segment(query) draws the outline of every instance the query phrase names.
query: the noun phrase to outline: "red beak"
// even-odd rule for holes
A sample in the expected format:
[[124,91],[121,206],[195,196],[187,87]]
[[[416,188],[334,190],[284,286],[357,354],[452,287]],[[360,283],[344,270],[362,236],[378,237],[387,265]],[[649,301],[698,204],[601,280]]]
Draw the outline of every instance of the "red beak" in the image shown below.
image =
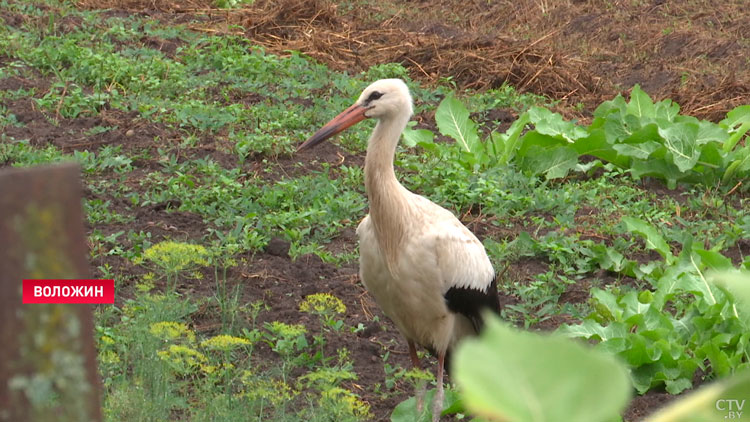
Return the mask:
[[354,104],[335,117],[331,120],[297,148],[297,152],[310,148],[335,135],[366,118],[365,113],[367,108],[357,104]]

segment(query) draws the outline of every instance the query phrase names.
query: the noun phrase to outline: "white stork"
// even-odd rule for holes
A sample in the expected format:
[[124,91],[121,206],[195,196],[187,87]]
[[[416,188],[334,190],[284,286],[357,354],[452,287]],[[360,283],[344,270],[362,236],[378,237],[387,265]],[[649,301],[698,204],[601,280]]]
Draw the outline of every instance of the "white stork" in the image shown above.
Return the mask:
[[[379,120],[368,142],[365,164],[365,185],[371,213],[361,221],[357,229],[360,245],[360,278],[383,311],[407,339],[410,357],[415,367],[421,367],[414,344],[418,344],[438,354],[437,391],[433,404],[433,421],[439,421],[444,399],[443,380],[446,354],[466,335],[476,334],[482,325],[481,312],[484,308],[499,312],[494,270],[482,244],[452,213],[422,196],[412,193],[400,184],[396,177],[393,165],[395,151],[402,132],[413,113],[411,96],[405,83],[398,79],[384,79],[373,83],[364,90],[356,103],[334,118],[300,146],[297,151],[312,147],[367,117]],[[421,406],[421,393],[418,397]]]

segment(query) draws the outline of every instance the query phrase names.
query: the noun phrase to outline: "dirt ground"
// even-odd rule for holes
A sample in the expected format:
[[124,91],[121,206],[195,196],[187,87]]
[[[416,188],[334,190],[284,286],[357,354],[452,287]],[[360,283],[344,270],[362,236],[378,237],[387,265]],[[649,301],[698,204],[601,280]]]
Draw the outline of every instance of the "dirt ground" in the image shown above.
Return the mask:
[[598,104],[620,92],[626,92],[636,83],[656,99],[670,98],[680,104],[684,112],[700,118],[719,121],[730,108],[750,102],[750,14],[744,0],[711,1],[707,0],[460,0],[423,0],[419,1],[379,0],[353,0],[336,4],[329,0],[257,0],[250,6],[231,11],[215,9],[211,0],[158,1],[154,0],[79,0],[80,7],[117,8],[129,11],[186,21],[184,15],[199,15],[206,19],[191,25],[195,30],[243,34],[269,51],[285,54],[290,49],[300,51],[338,70],[360,71],[376,64],[393,62],[402,63],[414,78],[432,82],[449,79],[460,88],[485,89],[508,83],[521,90],[545,95],[561,103],[561,111],[587,118]]
[[[512,0],[423,0],[419,1],[365,0],[336,4],[326,0],[261,0],[232,12],[213,8],[211,0],[79,0],[78,7],[112,9],[112,14],[137,13],[167,22],[184,23],[198,31],[241,33],[272,52],[283,55],[288,49],[298,50],[338,70],[360,71],[378,63],[401,62],[415,79],[437,84],[448,78],[461,88],[488,89],[508,83],[521,90],[545,95],[558,102],[558,111],[586,120],[599,103],[639,83],[653,98],[673,98],[689,114],[717,121],[734,106],[750,103],[750,17],[745,0],[714,2],[706,0]],[[382,353],[390,350],[390,363],[408,367],[407,347],[358,281],[356,263],[339,268],[322,262],[315,256],[304,256],[291,262],[283,241],[276,241],[263,253],[244,256],[244,262],[226,277],[242,287],[243,300],[250,303],[263,298],[270,307],[259,319],[299,322],[298,304],[308,293],[329,292],[343,299],[348,309],[345,322],[352,327],[364,321],[365,331],[328,341],[329,356],[342,346],[350,350],[360,379],[349,386],[371,404],[377,420],[386,420],[394,405],[413,393],[400,385],[385,397],[373,395],[371,386],[384,381]],[[94,118],[64,119],[54,126],[26,99],[5,105],[26,126],[6,128],[6,135],[41,145],[52,143],[66,150],[95,149],[101,145],[122,145],[125,152],[151,148],[152,139],[179,139],[180,134],[162,125],[150,123],[133,114],[109,110]],[[199,215],[172,211],[178,204],[157,204],[140,210],[133,223],[97,227],[105,235],[128,229],[152,232],[152,241],[201,239],[207,226]],[[624,418],[635,422],[671,398],[665,393],[653,392],[633,400]],[[0,89],[48,89],[50,82],[41,77],[34,79],[0,79]],[[515,263],[507,275],[519,281],[545,269],[546,263],[531,260]],[[214,309],[202,308],[196,330],[206,336],[221,327]],[[115,272],[139,273],[139,268],[115,258],[101,258],[91,263],[93,269],[107,262]],[[138,162],[125,182],[138,191],[138,179],[159,165],[155,162]],[[201,152],[222,164],[234,165],[236,159],[225,156],[207,139]],[[199,295],[212,295],[216,287],[206,281],[178,288]],[[331,247],[351,250],[356,242],[354,232],[344,231]],[[331,145],[316,151],[319,161],[338,161],[340,150]],[[170,40],[150,39],[144,41],[168,54],[177,47]],[[103,198],[87,191],[87,197],[112,201],[113,211],[127,213],[128,205],[115,198]],[[97,126],[117,126],[118,130],[89,136],[86,131]],[[587,292],[570,292],[561,299],[573,302],[588,299]],[[553,329],[563,321],[552,321],[540,328]],[[350,162],[361,162],[362,156],[350,156]],[[491,233],[495,236],[513,237],[513,233]],[[248,171],[263,163],[250,161]],[[504,297],[502,303],[513,303],[516,298]],[[288,162],[290,172],[301,171]],[[305,321],[313,328],[316,321]]]

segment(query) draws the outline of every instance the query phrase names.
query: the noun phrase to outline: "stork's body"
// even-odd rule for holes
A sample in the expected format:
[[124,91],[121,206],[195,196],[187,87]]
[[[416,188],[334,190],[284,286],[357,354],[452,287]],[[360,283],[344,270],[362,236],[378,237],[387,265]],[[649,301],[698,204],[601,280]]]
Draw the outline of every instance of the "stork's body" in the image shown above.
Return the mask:
[[447,352],[463,337],[477,333],[481,325],[482,308],[499,311],[493,268],[481,242],[450,212],[427,199],[409,191],[400,184],[395,175],[393,163],[397,143],[412,113],[411,97],[405,84],[400,80],[380,80],[366,88],[356,103],[331,121],[303,144],[300,149],[312,146],[367,117],[377,118],[378,122],[369,141],[365,163],[365,183],[371,212],[360,224],[357,230],[360,244],[360,278],[381,308],[407,339],[413,364],[419,366],[414,343],[435,351],[438,356],[438,392],[433,409],[433,420],[437,420],[442,409],[444,360]]

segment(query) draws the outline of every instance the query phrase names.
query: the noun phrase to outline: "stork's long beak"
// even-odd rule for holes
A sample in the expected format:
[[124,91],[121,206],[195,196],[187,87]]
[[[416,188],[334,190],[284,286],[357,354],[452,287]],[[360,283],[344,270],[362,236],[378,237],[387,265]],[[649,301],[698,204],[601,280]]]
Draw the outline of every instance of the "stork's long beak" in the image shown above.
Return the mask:
[[298,146],[297,152],[310,148],[335,135],[366,118],[365,113],[367,108],[358,104],[354,104],[335,117],[304,142]]

